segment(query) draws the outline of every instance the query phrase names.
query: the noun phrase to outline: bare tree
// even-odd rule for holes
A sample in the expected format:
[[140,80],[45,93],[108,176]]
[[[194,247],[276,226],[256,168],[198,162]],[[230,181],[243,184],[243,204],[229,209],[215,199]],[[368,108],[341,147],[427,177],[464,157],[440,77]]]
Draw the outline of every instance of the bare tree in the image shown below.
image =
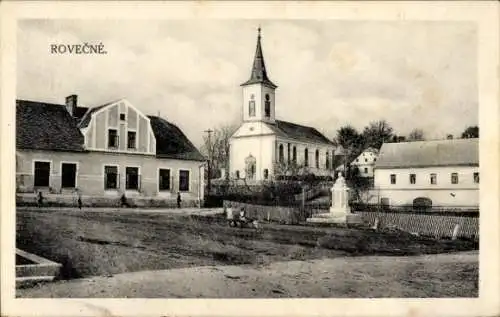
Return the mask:
[[418,129],[413,129],[409,134],[407,139],[410,141],[421,141],[425,140],[425,138],[423,130],[416,128]]
[[[211,173],[210,177],[212,178],[220,176],[220,171],[223,167],[227,172],[229,165],[230,139],[238,127],[239,126],[232,124],[228,125],[223,125],[217,128],[214,128],[209,140],[208,135],[204,136],[203,140],[203,144],[201,148],[202,154],[206,156],[209,161],[210,159],[211,169]],[[226,172],[226,178],[228,175]]]

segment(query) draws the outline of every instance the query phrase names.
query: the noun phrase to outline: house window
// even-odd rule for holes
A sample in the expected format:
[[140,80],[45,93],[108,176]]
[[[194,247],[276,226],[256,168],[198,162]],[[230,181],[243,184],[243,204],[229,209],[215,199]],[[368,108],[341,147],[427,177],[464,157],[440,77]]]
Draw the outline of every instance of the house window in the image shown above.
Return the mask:
[[179,173],[179,191],[185,191],[185,192],[189,191],[189,171],[185,170],[180,170]]
[[279,162],[282,163],[284,162],[284,148],[282,144],[280,144],[279,147]]
[[319,150],[316,150],[315,155],[315,162],[316,168],[319,168]]
[[368,167],[367,169],[365,166],[364,171],[365,174],[368,173]]
[[120,119],[121,121],[125,121],[126,119],[126,115],[123,113],[120,114]]
[[374,162],[376,162],[376,160],[378,159],[374,158]]
[[62,163],[61,166],[61,188],[75,188],[76,186],[76,179],[77,165],[74,163]]
[[365,157],[365,162],[369,162],[368,161]]
[[265,115],[266,117],[270,117],[270,107],[271,101],[270,103],[270,98],[269,94],[266,94],[265,97],[266,101],[265,99]]
[[34,186],[37,187],[49,187],[50,179],[50,162],[42,162],[36,161],[34,164]]
[[240,174],[239,170],[236,170],[235,175],[236,179],[239,179],[240,178]]
[[268,169],[264,169],[264,179],[266,179],[267,180],[269,176],[269,172]]
[[118,182],[119,178],[118,175],[118,167],[114,166],[105,166],[105,176],[104,174],[105,179],[104,181],[105,185],[105,189],[117,189],[118,187]]
[[410,184],[415,184],[416,182],[416,174],[410,174],[409,179],[410,180]]
[[297,151],[295,145],[293,148],[293,155],[292,153],[293,158],[293,162],[296,163],[297,159]]
[[474,181],[474,183],[479,183],[479,172],[475,172],[473,175]]
[[437,174],[433,173],[431,174],[430,175],[430,184],[435,185],[437,184]]
[[111,148],[118,148],[119,142],[118,134],[116,129],[109,129],[108,132],[108,147]]
[[308,164],[308,149],[306,148],[304,152],[304,164],[307,168]]
[[390,180],[391,184],[396,184],[396,176],[395,174],[391,174],[390,176]]
[[327,169],[331,168],[330,167],[329,157],[329,153],[327,150],[326,154],[325,167]]
[[138,190],[139,188],[139,168],[137,167],[126,167],[126,190]]
[[128,149],[135,149],[136,147],[136,132],[132,131],[128,131],[127,140],[127,145]]
[[451,173],[451,184],[458,184],[458,173]]
[[162,191],[167,191],[171,189],[170,178],[170,169],[159,169],[159,190]]

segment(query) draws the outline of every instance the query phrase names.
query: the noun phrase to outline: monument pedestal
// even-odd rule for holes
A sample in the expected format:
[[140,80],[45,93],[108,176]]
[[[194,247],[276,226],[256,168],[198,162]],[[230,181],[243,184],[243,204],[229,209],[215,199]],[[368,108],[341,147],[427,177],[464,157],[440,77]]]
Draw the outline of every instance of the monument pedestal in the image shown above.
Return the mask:
[[362,223],[362,220],[360,216],[352,213],[350,208],[348,205],[348,194],[349,188],[345,185],[345,180],[339,172],[339,176],[332,189],[332,205],[328,213],[322,213],[313,215],[311,218],[306,219],[307,222],[312,223],[323,223],[346,224],[353,224]]

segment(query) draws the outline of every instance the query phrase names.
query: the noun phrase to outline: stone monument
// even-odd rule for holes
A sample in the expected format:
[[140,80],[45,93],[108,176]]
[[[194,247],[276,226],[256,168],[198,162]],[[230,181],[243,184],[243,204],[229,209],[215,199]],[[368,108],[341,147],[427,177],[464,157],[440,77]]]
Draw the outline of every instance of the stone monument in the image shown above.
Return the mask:
[[328,213],[322,213],[313,215],[312,217],[307,219],[307,222],[328,223],[338,223],[342,224],[353,223],[360,223],[361,219],[359,215],[352,214],[348,201],[349,201],[349,189],[346,184],[345,179],[340,171],[338,177],[336,181],[331,189],[332,197],[332,203]]

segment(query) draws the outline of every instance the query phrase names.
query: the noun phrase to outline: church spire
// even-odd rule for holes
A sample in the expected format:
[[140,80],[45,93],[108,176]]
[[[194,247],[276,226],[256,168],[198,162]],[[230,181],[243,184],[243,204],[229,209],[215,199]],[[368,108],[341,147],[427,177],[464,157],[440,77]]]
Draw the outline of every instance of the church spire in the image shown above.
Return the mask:
[[242,86],[258,83],[262,83],[264,85],[268,86],[273,89],[277,88],[277,86],[269,80],[266,69],[262,50],[261,43],[261,29],[259,25],[258,29],[258,33],[256,49],[251,75],[249,80],[242,84]]

